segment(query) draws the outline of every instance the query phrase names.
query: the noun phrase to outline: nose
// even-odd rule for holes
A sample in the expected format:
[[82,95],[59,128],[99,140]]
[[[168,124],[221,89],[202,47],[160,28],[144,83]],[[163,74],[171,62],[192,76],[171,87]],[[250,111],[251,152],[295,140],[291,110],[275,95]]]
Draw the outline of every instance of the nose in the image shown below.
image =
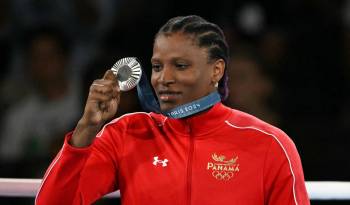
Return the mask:
[[159,75],[160,74],[158,81],[160,83],[164,85],[167,85],[175,83],[175,81],[174,70],[169,66],[164,66],[164,68],[160,71]]

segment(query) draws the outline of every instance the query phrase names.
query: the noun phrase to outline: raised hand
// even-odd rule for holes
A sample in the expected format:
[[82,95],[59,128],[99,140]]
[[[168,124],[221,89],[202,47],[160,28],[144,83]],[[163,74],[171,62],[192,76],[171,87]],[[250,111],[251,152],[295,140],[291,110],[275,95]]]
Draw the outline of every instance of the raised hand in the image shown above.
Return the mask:
[[106,122],[114,117],[117,111],[120,99],[120,92],[118,84],[116,77],[111,70],[107,70],[102,79],[98,79],[94,81],[90,87],[89,93],[82,118],[79,121],[73,134],[73,136],[70,142],[72,146],[80,147],[84,147],[90,145],[92,141],[101,128]]

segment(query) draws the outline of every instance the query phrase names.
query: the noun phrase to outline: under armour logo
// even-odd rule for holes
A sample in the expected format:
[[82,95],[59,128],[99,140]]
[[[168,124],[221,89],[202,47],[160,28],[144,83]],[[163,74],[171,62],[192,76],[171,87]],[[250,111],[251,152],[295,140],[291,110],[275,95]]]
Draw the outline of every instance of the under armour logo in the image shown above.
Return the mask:
[[154,158],[153,165],[157,166],[158,163],[161,163],[162,165],[162,167],[166,167],[167,165],[168,159],[160,160],[159,161],[158,156],[155,156]]

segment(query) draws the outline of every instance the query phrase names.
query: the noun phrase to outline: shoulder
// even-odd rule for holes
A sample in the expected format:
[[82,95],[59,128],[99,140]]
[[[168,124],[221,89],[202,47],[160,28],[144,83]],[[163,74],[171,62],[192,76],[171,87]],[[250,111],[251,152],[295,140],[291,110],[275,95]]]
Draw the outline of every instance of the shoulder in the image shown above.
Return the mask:
[[109,125],[113,126],[114,125],[127,124],[134,123],[138,123],[152,120],[151,113],[141,112],[136,112],[132,113],[128,113],[116,118],[112,120],[104,126],[109,126]]
[[133,112],[135,113],[131,113],[125,114],[121,116],[110,121],[109,123],[105,124],[97,136],[98,137],[100,136],[107,130],[114,132],[123,132],[138,131],[141,129],[143,129],[151,127],[155,124],[155,121],[152,116],[152,113],[140,112]]
[[[257,141],[261,142],[264,141],[266,146],[266,157],[271,158],[270,162],[273,164],[283,162],[287,162],[289,167],[298,170],[302,170],[301,166],[300,157],[297,148],[295,144],[292,140],[284,131],[253,116],[243,112],[236,110],[232,109],[233,114],[231,116],[225,123],[234,129],[247,133],[248,134],[241,134],[244,136],[254,136],[254,140],[257,144]],[[293,173],[293,170],[290,171]]]
[[295,149],[294,143],[290,137],[283,131],[279,128],[264,121],[254,116],[244,112],[230,108],[232,113],[230,117],[225,121],[227,125],[235,129],[245,131],[249,131],[256,134],[257,138],[261,140],[267,140],[272,141],[276,144],[283,149]]
[[115,123],[122,122],[126,121],[130,123],[131,122],[136,122],[141,120],[143,121],[148,120],[152,120],[151,115],[150,113],[142,112],[134,112],[132,113],[128,113],[121,116],[112,120],[109,124],[113,124]]

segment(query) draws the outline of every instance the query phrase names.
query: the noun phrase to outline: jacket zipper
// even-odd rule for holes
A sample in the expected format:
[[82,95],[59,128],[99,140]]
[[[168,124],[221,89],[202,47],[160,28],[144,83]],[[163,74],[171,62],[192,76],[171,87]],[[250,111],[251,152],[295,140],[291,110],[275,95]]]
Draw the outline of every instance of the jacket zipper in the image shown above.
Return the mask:
[[191,200],[192,178],[192,163],[193,159],[194,145],[194,139],[192,135],[192,131],[190,125],[188,126],[189,130],[189,140],[190,138],[189,151],[188,159],[187,172],[187,205],[189,205],[191,204]]

